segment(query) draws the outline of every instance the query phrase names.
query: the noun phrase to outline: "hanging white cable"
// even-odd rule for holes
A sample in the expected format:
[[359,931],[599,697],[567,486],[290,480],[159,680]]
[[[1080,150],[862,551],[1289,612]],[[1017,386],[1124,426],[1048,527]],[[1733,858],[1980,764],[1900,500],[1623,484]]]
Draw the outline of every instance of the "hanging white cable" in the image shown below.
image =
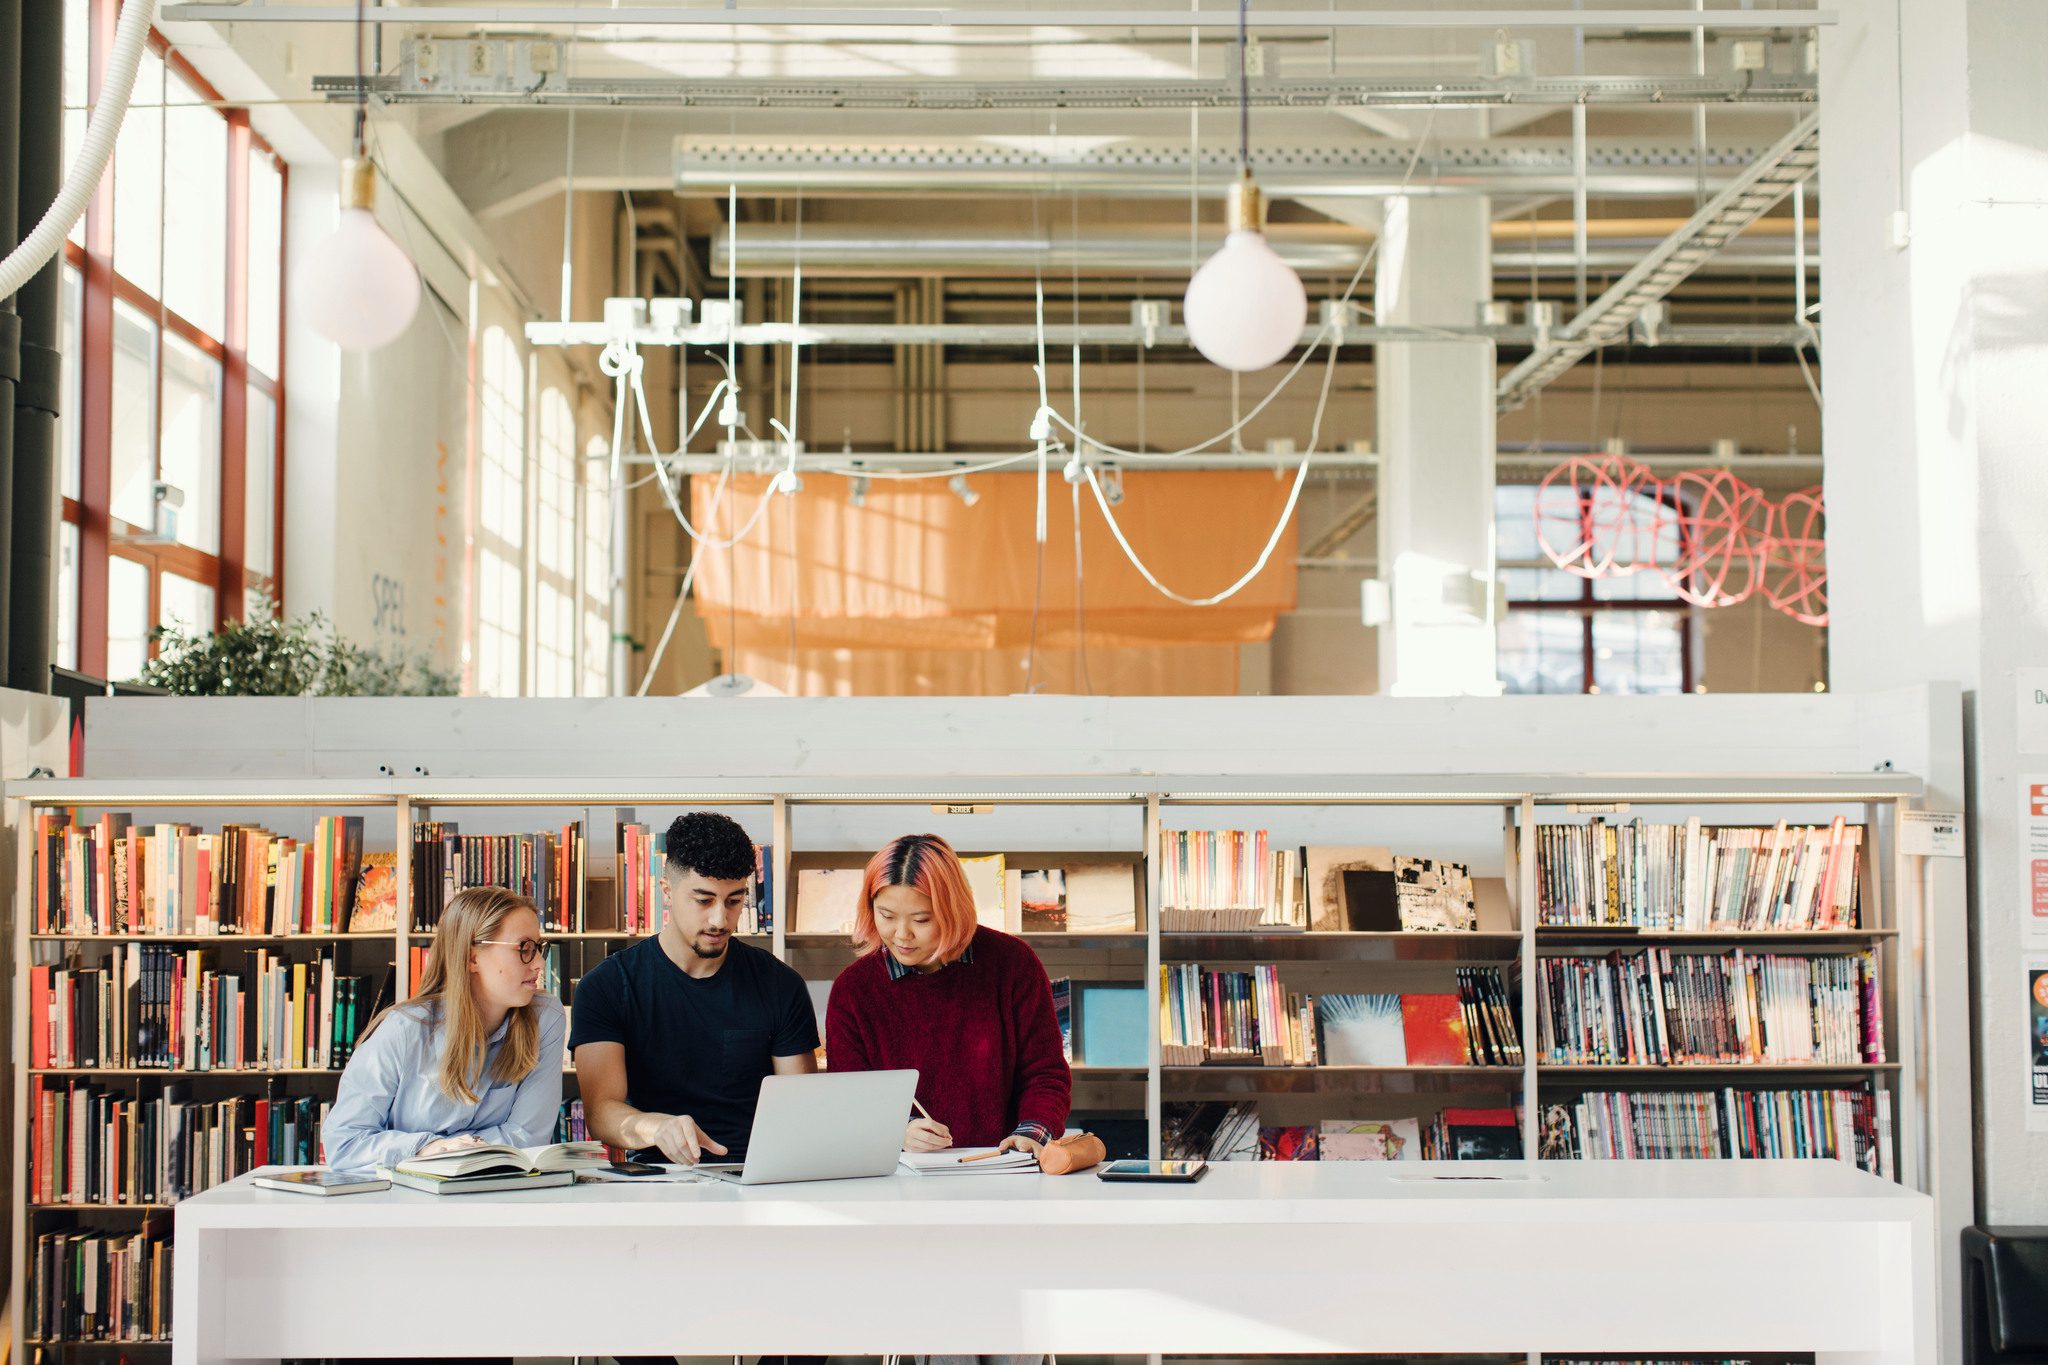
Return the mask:
[[156,0],[132,0],[122,7],[97,102],[80,149],[56,198],[31,230],[0,263],[0,301],[12,297],[61,249],[66,236],[84,213],[108,166],[134,87],[137,71],[157,8]]
[[1234,583],[1220,592],[1203,598],[1191,597],[1177,592],[1163,584],[1133,549],[1120,526],[1091,465],[1083,464],[1083,471],[1114,538],[1129,560],[1151,586],[1170,599],[1185,605],[1203,607],[1216,605],[1236,595],[1264,570],[1293,516],[1314,453],[1319,443],[1321,427],[1333,381],[1338,348],[1334,345],[1328,350],[1324,381],[1313,418],[1308,450],[1304,452],[1283,510],[1272,532],[1254,564]]
[[[693,553],[680,585],[674,605],[635,692],[635,696],[645,696],[665,654],[681,615],[703,555],[701,548]],[[729,460],[727,468],[721,473],[707,521],[715,517],[723,499],[731,470]]]
[[978,473],[1024,463],[1035,458],[1036,451],[1026,451],[1019,454],[972,465],[955,465],[937,469],[918,471],[892,471],[831,465],[813,466],[820,472],[846,477],[865,477],[876,480],[905,481],[939,478],[950,478],[956,475]]
[[[723,540],[706,534],[691,524],[681,506],[677,491],[668,476],[665,463],[657,457],[654,467],[658,482],[670,511],[687,535],[701,546],[730,548],[745,540],[759,522],[773,497],[764,497],[745,526],[732,538]],[[652,426],[640,373],[636,365],[631,374],[632,391],[644,440],[653,445]],[[731,467],[735,452],[732,442],[727,442],[727,469]]]

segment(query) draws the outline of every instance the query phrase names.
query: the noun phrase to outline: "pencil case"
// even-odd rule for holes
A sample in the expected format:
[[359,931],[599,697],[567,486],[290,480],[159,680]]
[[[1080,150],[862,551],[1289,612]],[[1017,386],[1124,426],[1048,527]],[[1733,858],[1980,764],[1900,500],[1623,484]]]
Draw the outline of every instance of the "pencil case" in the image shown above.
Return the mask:
[[1091,1134],[1077,1133],[1043,1144],[1037,1155],[1041,1172],[1050,1175],[1072,1174],[1088,1170],[1105,1159],[1106,1149],[1101,1139]]

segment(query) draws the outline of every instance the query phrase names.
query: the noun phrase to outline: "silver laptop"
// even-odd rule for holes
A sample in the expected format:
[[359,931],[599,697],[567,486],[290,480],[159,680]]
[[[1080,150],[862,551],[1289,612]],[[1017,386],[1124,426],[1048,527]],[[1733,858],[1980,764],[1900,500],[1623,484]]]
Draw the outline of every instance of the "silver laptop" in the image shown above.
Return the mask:
[[745,1185],[884,1176],[896,1171],[919,1073],[913,1069],[865,1072],[771,1075],[763,1079],[744,1163],[699,1164],[695,1169],[704,1175]]

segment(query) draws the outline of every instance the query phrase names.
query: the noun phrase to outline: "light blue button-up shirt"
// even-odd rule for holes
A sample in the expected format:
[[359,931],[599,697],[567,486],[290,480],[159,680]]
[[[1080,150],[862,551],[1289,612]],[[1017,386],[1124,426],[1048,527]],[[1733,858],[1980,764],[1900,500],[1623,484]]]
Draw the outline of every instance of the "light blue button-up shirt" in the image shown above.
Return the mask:
[[517,1083],[488,1078],[509,1026],[509,1017],[488,1039],[480,1098],[472,1105],[446,1095],[437,1082],[446,1036],[426,1003],[398,1007],[386,1018],[352,1056],[338,1084],[337,1098],[322,1131],[327,1164],[342,1170],[397,1164],[436,1138],[468,1134],[489,1142],[524,1147],[552,1142],[562,1096],[565,1012],[557,998],[537,994],[533,1001],[539,1024],[539,1058],[533,1070]]

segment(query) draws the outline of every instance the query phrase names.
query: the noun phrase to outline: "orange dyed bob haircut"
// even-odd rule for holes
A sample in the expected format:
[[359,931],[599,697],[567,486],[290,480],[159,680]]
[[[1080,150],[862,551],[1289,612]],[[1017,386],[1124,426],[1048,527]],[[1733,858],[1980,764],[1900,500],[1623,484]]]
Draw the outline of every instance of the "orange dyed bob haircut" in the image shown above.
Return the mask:
[[872,952],[881,945],[874,914],[874,899],[881,890],[893,886],[909,887],[923,893],[932,903],[934,920],[940,932],[939,960],[950,962],[964,952],[974,936],[978,923],[973,897],[958,857],[947,841],[934,833],[901,836],[880,849],[867,865],[853,929],[853,941],[860,955]]

